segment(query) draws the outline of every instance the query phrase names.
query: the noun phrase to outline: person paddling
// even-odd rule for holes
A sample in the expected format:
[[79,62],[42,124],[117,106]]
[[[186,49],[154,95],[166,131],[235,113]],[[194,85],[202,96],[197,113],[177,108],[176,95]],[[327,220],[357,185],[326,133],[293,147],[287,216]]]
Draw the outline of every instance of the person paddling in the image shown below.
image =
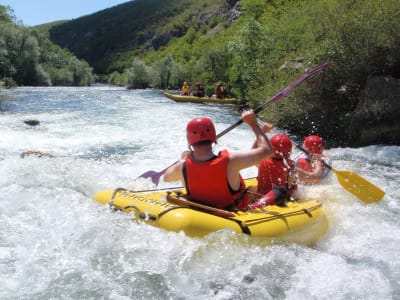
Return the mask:
[[283,205],[286,200],[290,200],[297,190],[295,168],[295,162],[290,157],[292,149],[292,143],[289,137],[284,134],[275,134],[270,139],[270,143],[272,144],[273,154],[271,157],[266,157],[258,166],[258,174],[257,178],[258,182],[257,191],[257,195],[264,195],[253,203],[249,205],[250,209],[260,208],[267,205]]
[[190,96],[191,91],[190,88],[190,87],[187,82],[184,82],[182,87],[181,90],[181,95],[186,96]]
[[200,84],[202,83],[197,82],[195,85],[194,91],[193,92],[193,96],[200,97],[204,97],[205,95],[204,87]]
[[245,183],[239,172],[243,169],[256,165],[264,158],[272,155],[272,146],[260,127],[257,122],[256,116],[253,110],[242,112],[242,119],[252,130],[255,135],[256,139],[255,147],[248,150],[230,151],[225,149],[216,154],[213,151],[213,143],[216,143],[216,133],[214,125],[211,119],[205,117],[195,118],[188,123],[186,129],[189,150],[184,151],[179,162],[168,168],[164,174],[164,181],[168,182],[179,181],[183,184],[191,201],[226,210],[246,210],[248,207],[248,200]]
[[305,138],[303,144],[303,148],[310,154],[305,157],[301,157],[297,159],[296,164],[298,182],[302,184],[309,185],[318,184],[329,173],[330,169],[323,164],[322,160],[329,164],[329,158],[328,154],[324,151],[324,147],[323,140],[320,136],[314,135],[310,135]]
[[224,96],[225,93],[223,85],[221,83],[217,83],[214,89],[214,95],[213,93],[212,98],[217,98],[221,99],[225,97]]

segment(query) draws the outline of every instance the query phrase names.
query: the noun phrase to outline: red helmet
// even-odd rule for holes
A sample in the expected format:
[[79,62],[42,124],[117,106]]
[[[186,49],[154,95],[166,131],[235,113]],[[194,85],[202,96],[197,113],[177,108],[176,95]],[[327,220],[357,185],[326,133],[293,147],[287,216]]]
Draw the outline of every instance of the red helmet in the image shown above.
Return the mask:
[[287,135],[283,134],[277,134],[273,136],[272,136],[270,140],[272,147],[274,151],[273,157],[280,158],[282,157],[289,158],[292,148],[292,143],[290,139]]
[[324,150],[323,141],[321,137],[315,135],[311,135],[307,137],[306,137],[303,145],[305,149],[306,150],[312,154],[322,154],[323,150]]
[[187,138],[189,145],[192,145],[199,142],[203,141],[207,141],[216,142],[216,131],[213,123],[210,118],[204,117],[199,117],[201,118],[196,118],[190,121],[187,125],[186,130],[187,134]]

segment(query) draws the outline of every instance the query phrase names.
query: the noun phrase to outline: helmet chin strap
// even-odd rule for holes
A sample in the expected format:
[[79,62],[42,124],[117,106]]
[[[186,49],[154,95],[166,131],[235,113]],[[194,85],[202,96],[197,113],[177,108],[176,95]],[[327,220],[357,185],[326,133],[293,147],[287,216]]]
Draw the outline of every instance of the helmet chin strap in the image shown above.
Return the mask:
[[288,158],[283,157],[283,160],[285,167],[290,168],[290,166],[288,162]]

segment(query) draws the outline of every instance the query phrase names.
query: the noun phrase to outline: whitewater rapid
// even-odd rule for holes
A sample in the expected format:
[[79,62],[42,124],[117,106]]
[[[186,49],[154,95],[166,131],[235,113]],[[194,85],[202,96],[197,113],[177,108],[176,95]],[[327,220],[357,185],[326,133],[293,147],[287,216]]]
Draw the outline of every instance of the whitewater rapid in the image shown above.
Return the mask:
[[[156,188],[150,182],[136,177],[148,170],[161,170],[178,159],[186,147],[185,124],[195,116],[208,116],[214,119],[218,133],[239,119],[235,106],[176,103],[163,97],[161,90],[129,90],[105,85],[85,88],[21,88],[1,91],[0,118],[0,299],[277,299],[400,299],[400,228],[399,219],[400,147],[378,145],[354,149],[337,147],[327,150],[336,169],[356,172],[384,190],[387,194],[381,202],[367,205],[343,189],[333,173],[320,186],[300,189],[302,197],[321,200],[326,206],[330,225],[327,233],[314,245],[283,244],[278,241],[255,239],[225,230],[200,239],[134,222],[131,215],[114,212],[92,200],[92,195],[101,190],[119,187],[139,190]],[[251,131],[244,124],[220,139],[216,149],[245,149],[251,146],[253,139]],[[38,150],[53,154],[55,158],[19,157],[26,150]],[[23,122],[29,119],[38,119],[41,125],[32,127]],[[245,177],[254,176],[257,170],[253,168],[243,171]],[[176,185],[161,182],[160,188]]]

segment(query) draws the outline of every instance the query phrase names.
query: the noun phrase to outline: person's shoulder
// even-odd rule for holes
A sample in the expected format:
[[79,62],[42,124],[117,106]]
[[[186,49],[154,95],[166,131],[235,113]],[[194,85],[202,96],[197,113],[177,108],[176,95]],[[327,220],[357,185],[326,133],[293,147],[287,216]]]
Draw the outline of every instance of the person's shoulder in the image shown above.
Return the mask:
[[223,149],[219,151],[218,154],[219,155],[230,155],[230,156],[234,154],[235,154],[236,151],[234,151],[226,149]]

